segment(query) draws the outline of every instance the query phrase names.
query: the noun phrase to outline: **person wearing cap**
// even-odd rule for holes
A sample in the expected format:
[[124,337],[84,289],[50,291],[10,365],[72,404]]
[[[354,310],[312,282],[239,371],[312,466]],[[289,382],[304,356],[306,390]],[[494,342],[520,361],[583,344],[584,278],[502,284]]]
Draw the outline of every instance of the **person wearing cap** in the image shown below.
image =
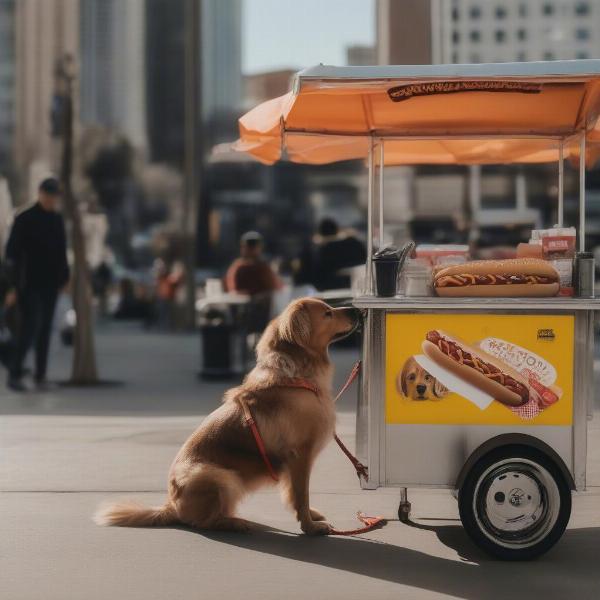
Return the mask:
[[38,389],[47,386],[46,377],[49,343],[54,312],[59,291],[69,280],[69,270],[66,251],[66,239],[64,222],[57,210],[60,197],[60,184],[56,178],[47,178],[39,185],[37,203],[18,214],[13,223],[6,249],[6,258],[12,288],[7,297],[7,304],[18,304],[20,325],[17,335],[14,359],[9,373],[8,386],[15,391],[27,391],[23,381],[23,363],[30,348],[35,344],[35,363],[34,378]]
[[267,262],[262,258],[263,238],[258,232],[251,231],[244,234],[240,240],[240,257],[233,262],[228,269],[225,278],[225,291],[246,294],[252,296],[277,290],[282,287],[282,283]]

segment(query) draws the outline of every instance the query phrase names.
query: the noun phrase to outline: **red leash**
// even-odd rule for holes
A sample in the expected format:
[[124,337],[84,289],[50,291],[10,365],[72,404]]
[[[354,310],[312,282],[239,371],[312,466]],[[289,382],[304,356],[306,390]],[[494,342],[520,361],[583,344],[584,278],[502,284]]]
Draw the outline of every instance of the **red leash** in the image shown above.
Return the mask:
[[[272,479],[277,482],[279,478],[267,454],[265,446],[249,407],[244,400],[240,398],[240,403],[244,412],[245,420],[251,430],[260,454]],[[365,533],[385,523],[385,519],[381,517],[369,517],[358,511],[357,518],[365,526],[352,530],[344,530],[330,529],[330,535],[337,535],[348,536]],[[334,432],[335,441],[353,465],[359,478],[363,477],[368,480],[368,469],[351,453]],[[319,388],[310,381],[303,379],[291,379],[285,382],[285,387],[303,388],[312,391],[318,398],[319,394]],[[336,402],[355,380],[361,370],[361,361],[359,360],[354,365],[346,381],[333,401]]]

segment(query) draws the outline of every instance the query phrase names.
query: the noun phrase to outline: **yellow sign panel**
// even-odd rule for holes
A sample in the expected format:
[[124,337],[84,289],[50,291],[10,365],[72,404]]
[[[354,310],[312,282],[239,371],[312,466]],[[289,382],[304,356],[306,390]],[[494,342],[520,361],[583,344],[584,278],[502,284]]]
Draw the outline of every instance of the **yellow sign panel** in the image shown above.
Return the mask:
[[[389,313],[386,318],[386,423],[394,424],[570,425],[572,421],[573,389],[574,317],[569,315],[402,314]],[[481,388],[481,374],[492,381],[501,377],[508,390],[516,394],[502,400],[497,392],[484,384]],[[437,348],[449,359],[451,363],[439,355]],[[433,346],[424,343],[427,339],[434,342]],[[478,372],[472,378],[471,367]]]

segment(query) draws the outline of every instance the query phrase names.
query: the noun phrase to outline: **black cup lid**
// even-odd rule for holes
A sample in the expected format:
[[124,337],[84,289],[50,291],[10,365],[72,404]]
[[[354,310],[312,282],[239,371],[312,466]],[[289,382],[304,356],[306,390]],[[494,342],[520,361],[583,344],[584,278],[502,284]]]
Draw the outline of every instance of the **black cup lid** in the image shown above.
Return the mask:
[[373,256],[373,260],[378,260],[383,261],[388,260],[390,261],[395,260],[399,260],[403,250],[397,248],[393,246],[388,246],[376,252]]

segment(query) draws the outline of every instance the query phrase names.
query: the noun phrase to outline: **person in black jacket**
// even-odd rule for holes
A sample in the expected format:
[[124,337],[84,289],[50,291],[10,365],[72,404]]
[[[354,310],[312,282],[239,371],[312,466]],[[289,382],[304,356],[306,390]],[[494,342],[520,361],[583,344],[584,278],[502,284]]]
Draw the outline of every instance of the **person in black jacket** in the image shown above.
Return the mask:
[[296,276],[296,284],[311,283],[319,291],[351,287],[350,275],[340,272],[344,269],[364,264],[366,260],[366,246],[358,238],[352,230],[340,231],[336,222],[330,218],[323,218],[319,224],[317,232],[313,238],[311,245],[305,248],[300,259],[300,268]]
[[9,373],[8,387],[16,391],[26,391],[23,381],[23,362],[31,346],[35,343],[35,383],[40,388],[45,387],[49,343],[54,312],[59,291],[68,282],[69,274],[66,251],[66,237],[63,219],[57,211],[60,194],[60,185],[57,179],[49,178],[40,183],[37,202],[15,218],[6,249],[6,257],[12,288],[7,297],[7,304],[17,303],[20,315],[20,326],[17,336],[14,360]]

